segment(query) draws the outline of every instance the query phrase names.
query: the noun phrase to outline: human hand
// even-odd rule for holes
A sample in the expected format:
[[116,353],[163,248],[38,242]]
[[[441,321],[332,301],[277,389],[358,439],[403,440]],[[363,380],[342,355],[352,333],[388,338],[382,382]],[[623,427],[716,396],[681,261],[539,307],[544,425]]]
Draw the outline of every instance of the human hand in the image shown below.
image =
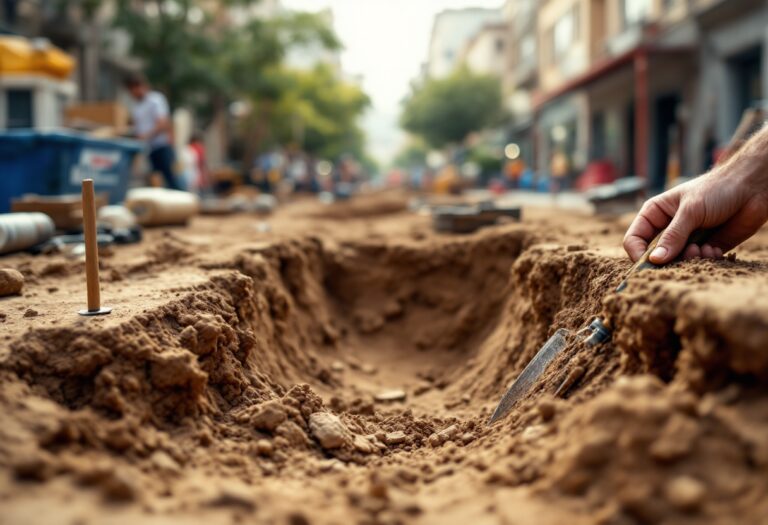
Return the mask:
[[[682,253],[685,259],[697,257],[718,258],[750,237],[768,220],[768,181],[765,173],[747,172],[729,163],[718,167],[709,173],[667,191],[645,202],[626,233],[624,240],[624,248],[634,262],[646,251],[649,242],[663,229],[667,228],[650,256],[650,263],[663,264],[673,260]],[[715,229],[707,242],[701,245],[687,244],[689,236],[697,229]]]

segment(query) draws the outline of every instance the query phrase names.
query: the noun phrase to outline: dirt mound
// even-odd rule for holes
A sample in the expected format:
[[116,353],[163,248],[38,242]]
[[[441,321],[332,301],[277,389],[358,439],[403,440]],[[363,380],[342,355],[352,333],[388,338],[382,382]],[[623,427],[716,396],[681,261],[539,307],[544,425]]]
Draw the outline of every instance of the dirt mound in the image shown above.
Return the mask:
[[409,196],[398,192],[383,192],[371,194],[361,194],[347,200],[341,200],[326,205],[316,206],[306,214],[312,217],[336,220],[367,219],[400,213],[407,210]]
[[[118,265],[126,279],[152,271],[175,274],[182,265],[206,276],[201,284],[180,286],[174,279],[165,299],[102,324],[79,321],[49,327],[44,319],[7,337],[0,364],[0,497],[9,504],[8,519],[34,521],[34,507],[50,508],[62,520],[76,498],[96,520],[107,512],[133,523],[150,514],[183,520],[337,523],[480,522],[561,523],[755,522],[766,513],[768,404],[762,382],[766,377],[765,262],[687,262],[637,276],[623,294],[612,293],[629,265],[622,255],[572,244],[564,224],[556,231],[511,223],[466,236],[288,236],[204,255],[178,235],[160,235],[135,262]],[[578,329],[602,314],[615,331],[613,341],[591,349],[575,342],[559,357],[532,393],[507,418],[489,429],[484,423],[499,397],[556,328]],[[30,264],[32,298],[52,280]],[[556,387],[577,369],[581,371],[564,398],[551,397]],[[52,515],[41,512],[37,522],[51,522]],[[104,506],[100,498],[123,505]]]

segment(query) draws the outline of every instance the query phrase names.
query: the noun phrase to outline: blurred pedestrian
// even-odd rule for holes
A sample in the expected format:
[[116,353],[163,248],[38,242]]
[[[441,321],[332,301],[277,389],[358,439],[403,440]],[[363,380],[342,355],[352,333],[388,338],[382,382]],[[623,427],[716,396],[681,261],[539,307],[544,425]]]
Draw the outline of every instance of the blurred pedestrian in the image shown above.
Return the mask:
[[554,153],[551,160],[550,172],[552,177],[550,189],[553,194],[556,194],[565,189],[566,180],[570,170],[570,163],[567,155],[559,147]]
[[188,145],[193,153],[196,171],[195,187],[199,193],[207,193],[211,186],[207,166],[207,156],[202,134],[196,131],[192,134]]
[[141,74],[131,74],[125,80],[124,84],[134,101],[131,112],[135,134],[138,138],[146,143],[149,149],[149,161],[153,171],[159,172],[163,177],[167,186],[172,189],[180,189],[174,173],[175,154],[172,145],[172,124],[170,118],[169,106],[166,97],[161,93],[152,89],[147,80]]

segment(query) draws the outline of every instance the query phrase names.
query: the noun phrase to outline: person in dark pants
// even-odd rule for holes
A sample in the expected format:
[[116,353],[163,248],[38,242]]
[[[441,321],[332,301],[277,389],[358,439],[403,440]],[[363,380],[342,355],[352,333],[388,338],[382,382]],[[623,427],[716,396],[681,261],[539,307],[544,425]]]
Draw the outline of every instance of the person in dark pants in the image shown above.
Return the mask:
[[172,130],[168,102],[162,93],[152,90],[149,84],[143,76],[134,74],[126,78],[125,85],[135,102],[131,109],[131,113],[136,134],[139,139],[146,142],[149,148],[149,160],[153,171],[158,172],[162,175],[168,188],[180,190],[173,169],[175,161],[175,156],[172,145]]

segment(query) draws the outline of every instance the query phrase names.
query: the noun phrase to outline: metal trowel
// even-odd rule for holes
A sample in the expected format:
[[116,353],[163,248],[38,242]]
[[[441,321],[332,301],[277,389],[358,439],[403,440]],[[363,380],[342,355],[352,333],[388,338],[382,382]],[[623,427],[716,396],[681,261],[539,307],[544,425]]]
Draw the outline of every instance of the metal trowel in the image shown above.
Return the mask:
[[[570,331],[562,328],[558,329],[540,349],[504,395],[488,421],[488,426],[510,412],[517,402],[527,394],[543,374],[551,362],[572,342],[583,341],[590,347],[595,346],[610,339],[612,333],[600,317],[593,320],[590,324],[572,335]],[[656,246],[663,232],[660,232],[649,244],[645,252],[630,269],[622,282],[616,288],[615,292],[620,293],[626,288],[628,279],[640,270],[660,268],[649,261],[650,254]],[[693,233],[687,244],[701,244],[710,232],[704,231]]]

